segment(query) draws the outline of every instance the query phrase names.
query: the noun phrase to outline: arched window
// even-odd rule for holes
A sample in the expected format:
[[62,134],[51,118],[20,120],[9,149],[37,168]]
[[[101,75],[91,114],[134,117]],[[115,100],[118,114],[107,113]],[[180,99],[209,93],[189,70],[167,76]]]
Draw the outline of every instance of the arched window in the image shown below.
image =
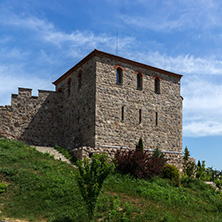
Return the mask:
[[67,82],[68,87],[67,91],[69,97],[70,94],[71,84],[71,78],[69,78]]
[[143,86],[143,82],[142,84],[143,81],[141,72],[140,74],[139,72],[137,75],[137,88],[138,90],[142,90]]
[[122,84],[123,82],[123,72],[121,68],[117,68],[116,71],[116,84]]
[[159,78],[155,78],[155,87],[154,85],[155,89],[155,93],[160,94],[160,79]]

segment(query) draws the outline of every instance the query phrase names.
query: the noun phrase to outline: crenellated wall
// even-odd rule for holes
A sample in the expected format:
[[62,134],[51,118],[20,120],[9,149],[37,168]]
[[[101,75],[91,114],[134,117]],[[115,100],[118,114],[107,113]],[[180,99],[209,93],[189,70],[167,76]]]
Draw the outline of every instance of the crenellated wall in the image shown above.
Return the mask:
[[38,91],[38,96],[32,96],[32,89],[22,88],[18,88],[18,94],[12,94],[11,101],[11,106],[0,107],[0,134],[4,136],[21,139],[31,144],[43,145],[48,146],[57,144],[62,142],[62,129],[63,121],[61,113],[62,107],[61,103],[63,94],[57,92],[41,90]]

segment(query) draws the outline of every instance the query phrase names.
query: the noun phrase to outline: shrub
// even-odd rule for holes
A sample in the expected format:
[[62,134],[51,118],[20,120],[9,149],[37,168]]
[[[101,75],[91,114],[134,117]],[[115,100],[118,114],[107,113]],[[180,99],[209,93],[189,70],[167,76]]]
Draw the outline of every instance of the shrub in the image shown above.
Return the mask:
[[190,178],[190,177],[194,177],[195,169],[195,164],[190,158],[190,154],[187,147],[186,146],[183,158],[183,174],[186,178],[186,176]]
[[221,190],[222,188],[222,179],[217,179],[214,181],[217,187]]
[[152,178],[150,177],[155,176],[159,175],[164,166],[166,162],[166,158],[159,158],[152,156],[146,152],[142,153],[141,151],[135,150],[118,150],[115,155],[115,157],[113,161],[116,167],[116,170],[124,174],[130,174],[137,178]]
[[205,181],[207,178],[207,176],[205,166],[205,161],[202,161],[202,166],[200,160],[198,160],[198,163],[196,167],[196,178],[200,179]]
[[171,180],[173,185],[179,186],[180,182],[180,173],[179,171],[174,165],[166,164],[161,172],[161,176],[164,178],[170,179]]
[[79,171],[79,175],[77,176],[77,180],[80,190],[81,193],[84,200],[85,201],[88,212],[89,219],[93,219],[94,211],[99,194],[102,188],[103,183],[106,178],[114,169],[114,164],[108,162],[108,156],[107,156],[103,154],[94,154],[90,161],[88,158],[84,158],[84,160],[79,160],[78,159],[77,164]]
[[2,183],[0,183],[0,193],[6,192],[7,187],[6,184]]

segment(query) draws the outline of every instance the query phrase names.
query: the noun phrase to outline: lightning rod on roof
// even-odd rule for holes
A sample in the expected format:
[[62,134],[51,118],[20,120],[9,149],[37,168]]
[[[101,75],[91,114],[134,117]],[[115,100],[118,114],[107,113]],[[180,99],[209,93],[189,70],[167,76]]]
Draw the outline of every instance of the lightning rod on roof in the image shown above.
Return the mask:
[[118,55],[118,26],[116,29],[116,55]]

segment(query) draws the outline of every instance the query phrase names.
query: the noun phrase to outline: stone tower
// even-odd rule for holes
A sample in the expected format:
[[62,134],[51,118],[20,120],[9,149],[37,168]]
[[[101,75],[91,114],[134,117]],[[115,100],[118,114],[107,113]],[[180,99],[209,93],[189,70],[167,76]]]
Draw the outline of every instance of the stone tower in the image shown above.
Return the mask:
[[77,151],[84,150],[93,151],[100,150],[114,150],[122,147],[127,148],[134,148],[140,137],[143,137],[144,147],[151,150],[157,147],[167,153],[180,155],[182,151],[182,98],[180,94],[180,83],[181,75],[170,72],[100,51],[94,50],[88,55],[53,83],[57,87],[55,92],[39,90],[39,97],[33,97],[30,89],[19,88],[19,95],[12,95],[12,102],[11,106],[0,107],[0,134],[7,136],[7,135],[25,140],[37,145],[53,145],[57,144]]

